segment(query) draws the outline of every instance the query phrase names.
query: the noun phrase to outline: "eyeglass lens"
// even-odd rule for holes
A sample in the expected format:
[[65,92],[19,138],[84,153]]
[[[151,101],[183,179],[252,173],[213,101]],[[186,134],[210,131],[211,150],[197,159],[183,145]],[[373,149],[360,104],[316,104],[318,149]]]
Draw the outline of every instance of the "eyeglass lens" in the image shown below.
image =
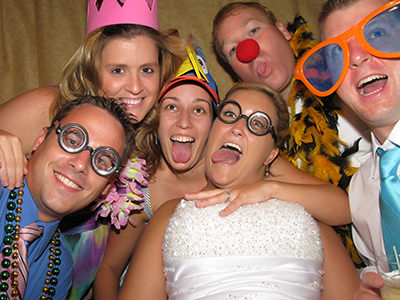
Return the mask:
[[241,114],[241,109],[238,103],[229,101],[225,101],[227,102],[222,102],[219,111],[219,116],[222,121],[226,123],[236,123],[239,119],[244,117],[247,121],[247,126],[251,132],[257,135],[263,135],[269,132],[271,124],[269,119],[265,114],[260,112],[256,112],[252,114],[248,117]]
[[94,150],[90,147],[87,146],[88,142],[88,134],[84,128],[77,124],[69,124],[59,128],[57,132],[59,135],[59,143],[63,150],[70,153],[77,153],[85,150],[89,150],[91,154],[91,163],[94,170],[98,174],[107,176],[113,174],[117,169],[119,167],[120,161],[118,154],[115,150],[110,147],[100,147]]
[[368,44],[373,48],[384,53],[395,53],[400,51],[400,4],[399,4],[384,11],[373,18],[365,25],[363,31],[363,35]]
[[[321,48],[315,52],[304,62],[303,69],[303,73],[310,84],[317,90],[323,92],[327,91],[333,87],[338,81],[341,75],[344,70],[344,55],[343,50],[339,44],[332,43]],[[400,4],[383,11],[374,17],[366,23],[363,29],[363,36],[366,42],[373,48],[384,53],[393,53],[400,52]]]
[[83,147],[85,147],[88,139],[86,132],[85,132],[80,128],[75,126],[72,126],[68,127],[64,127],[65,129],[61,131],[61,138],[62,144],[66,147],[63,149],[69,152],[78,152],[82,151]]

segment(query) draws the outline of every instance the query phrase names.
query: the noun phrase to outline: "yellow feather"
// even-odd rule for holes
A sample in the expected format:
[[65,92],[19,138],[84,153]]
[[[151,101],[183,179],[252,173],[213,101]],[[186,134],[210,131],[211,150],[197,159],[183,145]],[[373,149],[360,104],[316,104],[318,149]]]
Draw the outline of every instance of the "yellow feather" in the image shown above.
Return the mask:
[[191,46],[186,46],[187,54],[188,54],[187,58],[183,61],[178,70],[176,74],[176,77],[180,76],[188,72],[193,71],[195,72],[196,76],[200,79],[207,80],[205,81],[209,82],[198,60],[197,55],[194,48],[190,47]]

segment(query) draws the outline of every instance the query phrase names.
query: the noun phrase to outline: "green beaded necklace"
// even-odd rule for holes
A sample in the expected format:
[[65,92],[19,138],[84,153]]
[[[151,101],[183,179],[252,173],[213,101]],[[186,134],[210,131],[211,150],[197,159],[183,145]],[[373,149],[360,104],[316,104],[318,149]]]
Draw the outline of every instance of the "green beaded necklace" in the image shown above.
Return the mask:
[[[19,256],[18,249],[19,232],[21,228],[20,223],[21,219],[22,205],[23,201],[22,197],[24,194],[23,190],[24,184],[21,187],[17,192],[13,191],[10,191],[7,204],[8,213],[6,215],[6,219],[8,223],[5,227],[5,236],[3,240],[4,246],[2,253],[5,258],[1,261],[0,284],[0,300],[8,300],[7,292],[9,288],[9,284],[5,281],[11,277],[11,295],[12,299],[17,299],[18,295],[18,262],[17,260]],[[40,298],[42,300],[52,300],[52,296],[54,296],[56,291],[55,288],[58,282],[57,277],[60,272],[59,266],[61,262],[60,256],[61,252],[60,246],[61,244],[59,231],[56,231],[52,237],[49,258],[48,269],[46,273],[47,276],[44,283],[43,292]],[[11,266],[11,273],[7,270]]]

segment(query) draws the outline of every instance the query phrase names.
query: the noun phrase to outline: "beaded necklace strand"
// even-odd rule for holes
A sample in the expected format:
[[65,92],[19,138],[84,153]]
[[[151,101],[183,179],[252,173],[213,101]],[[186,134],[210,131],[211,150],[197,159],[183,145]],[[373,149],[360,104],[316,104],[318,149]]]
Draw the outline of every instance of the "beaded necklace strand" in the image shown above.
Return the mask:
[[[19,233],[21,229],[20,225],[23,200],[22,198],[24,194],[23,190],[24,184],[21,187],[17,192],[13,191],[10,191],[7,204],[7,209],[8,211],[6,215],[7,224],[4,229],[5,233],[5,236],[3,240],[4,247],[2,253],[5,258],[1,262],[1,268],[0,277],[1,281],[0,286],[0,300],[8,300],[7,292],[10,287],[6,281],[11,275],[11,295],[12,299],[19,299],[18,285],[19,283],[17,279],[18,275],[18,256],[19,258],[18,247]],[[61,244],[59,231],[56,231],[52,237],[51,244],[49,251],[49,258],[48,269],[46,272],[46,278],[44,282],[43,292],[40,298],[42,300],[52,300],[52,296],[54,296],[56,291],[55,288],[58,282],[57,277],[60,272],[59,266],[61,262],[60,256],[61,252],[60,246]],[[11,266],[11,273],[7,270]]]

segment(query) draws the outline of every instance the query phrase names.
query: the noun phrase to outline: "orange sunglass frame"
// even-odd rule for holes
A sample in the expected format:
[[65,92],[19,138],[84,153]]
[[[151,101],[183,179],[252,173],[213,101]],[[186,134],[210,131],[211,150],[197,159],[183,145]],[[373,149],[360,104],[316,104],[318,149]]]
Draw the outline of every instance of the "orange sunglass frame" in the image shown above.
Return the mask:
[[[318,44],[307,52],[300,60],[296,66],[294,72],[295,78],[302,81],[311,92],[318,96],[323,97],[327,96],[336,91],[336,90],[343,81],[348,71],[350,58],[349,57],[349,49],[346,40],[352,36],[354,36],[362,48],[372,55],[383,58],[394,58],[400,56],[400,52],[390,53],[385,53],[375,49],[368,44],[363,35],[363,31],[366,24],[373,18],[384,11],[389,9],[394,6],[400,4],[400,0],[392,1],[382,6],[371,13],[361,21],[348,30],[341,34]],[[344,60],[342,73],[337,82],[328,91],[320,91],[314,88],[308,81],[303,72],[303,67],[306,60],[314,53],[329,44],[336,44],[340,46],[343,52]]]

